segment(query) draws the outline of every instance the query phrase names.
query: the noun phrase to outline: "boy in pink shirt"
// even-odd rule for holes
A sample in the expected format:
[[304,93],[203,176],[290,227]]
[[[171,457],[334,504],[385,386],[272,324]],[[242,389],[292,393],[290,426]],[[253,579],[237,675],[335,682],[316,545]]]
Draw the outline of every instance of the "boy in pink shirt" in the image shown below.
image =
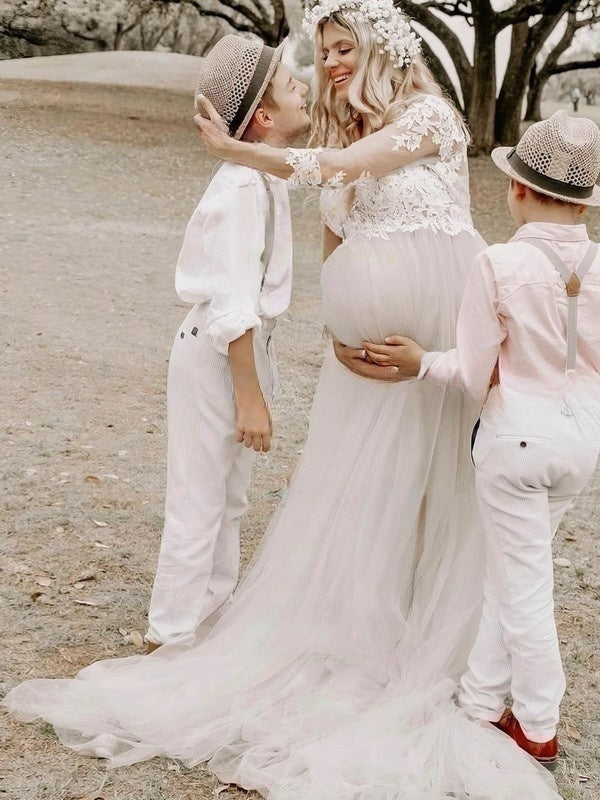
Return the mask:
[[[498,148],[491,154],[495,164],[511,178],[507,204],[519,229],[508,243],[491,246],[478,256],[464,295],[458,321],[456,349],[443,353],[425,352],[416,342],[401,336],[389,337],[384,345],[364,343],[368,358],[402,380],[410,377],[461,387],[484,404],[473,449],[477,491],[486,535],[487,575],[481,625],[460,689],[459,702],[471,716],[494,723],[539,761],[552,768],[558,753],[556,730],[565,683],[553,610],[553,571],[551,542],[564,513],[592,476],[600,450],[600,259],[598,245],[590,241],[580,217],[589,205],[600,206],[600,130],[591,120],[572,118],[562,111],[528,129],[516,148]],[[495,365],[499,364],[499,381],[489,390]],[[512,711],[505,708],[504,699],[510,693],[513,698]]]

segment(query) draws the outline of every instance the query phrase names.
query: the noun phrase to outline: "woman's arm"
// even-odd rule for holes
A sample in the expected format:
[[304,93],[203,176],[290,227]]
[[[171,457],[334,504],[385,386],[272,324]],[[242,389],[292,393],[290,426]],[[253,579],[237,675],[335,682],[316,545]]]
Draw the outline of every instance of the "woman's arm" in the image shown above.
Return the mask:
[[224,133],[218,116],[207,100],[203,99],[198,106],[205,115],[198,114],[194,119],[207,150],[218,158],[230,160],[285,179],[292,179],[292,183],[307,186],[320,186],[332,180],[342,183],[350,183],[366,173],[375,178],[381,177],[424,157],[449,152],[451,143],[465,140],[451,109],[439,98],[425,98],[412,104],[399,120],[343,149],[291,149],[275,148],[263,143],[252,143],[235,140]]
[[338,246],[342,243],[342,239],[338,236],[328,227],[324,225],[322,240],[322,254],[323,262],[325,262]]

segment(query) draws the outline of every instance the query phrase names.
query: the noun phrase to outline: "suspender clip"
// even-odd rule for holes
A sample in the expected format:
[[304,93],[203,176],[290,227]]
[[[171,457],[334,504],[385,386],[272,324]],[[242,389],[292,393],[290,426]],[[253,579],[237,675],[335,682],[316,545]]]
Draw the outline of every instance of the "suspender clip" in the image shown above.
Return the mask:
[[566,285],[566,289],[568,297],[576,297],[580,294],[581,282],[577,274],[573,272],[570,279]]

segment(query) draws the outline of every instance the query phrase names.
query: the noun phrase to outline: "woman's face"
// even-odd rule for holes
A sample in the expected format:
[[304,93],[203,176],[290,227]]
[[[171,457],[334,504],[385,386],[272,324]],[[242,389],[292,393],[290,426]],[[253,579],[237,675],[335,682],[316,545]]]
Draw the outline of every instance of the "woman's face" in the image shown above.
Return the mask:
[[324,25],[322,32],[322,51],[321,55],[326,73],[335,88],[336,96],[340,99],[347,100],[349,87],[358,66],[359,53],[357,44],[350,33],[330,20]]

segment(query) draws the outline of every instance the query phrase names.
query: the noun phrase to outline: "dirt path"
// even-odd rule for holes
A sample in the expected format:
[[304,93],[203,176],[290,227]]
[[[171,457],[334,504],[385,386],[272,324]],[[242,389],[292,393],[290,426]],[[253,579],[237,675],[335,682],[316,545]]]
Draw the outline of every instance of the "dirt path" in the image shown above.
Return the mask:
[[[3,692],[23,677],[70,676],[94,659],[136,653],[136,632],[142,634],[161,528],[165,478],[165,378],[171,339],[186,310],[173,291],[173,267],[185,224],[208,179],[210,169],[189,122],[190,101],[179,95],[147,90],[5,81],[0,91],[0,234],[2,310],[2,493],[0,687]],[[598,480],[559,533],[556,555],[569,560],[569,566],[557,568],[559,619],[569,681],[562,732],[566,755],[557,776],[567,799],[599,797],[600,781],[596,760],[600,731],[598,617],[600,613],[598,531]],[[319,226],[316,204],[295,199],[296,283],[293,305],[276,332],[283,389],[277,409],[275,448],[255,470],[249,514],[244,524],[244,561],[252,554],[303,444],[312,393],[322,353],[318,279]],[[3,749],[0,759],[0,796],[16,800],[185,800],[213,797],[215,782],[201,770],[187,770],[165,758],[109,773],[100,762],[76,757],[59,746],[47,725],[19,725],[3,716]],[[489,241],[505,238],[512,229],[504,208],[504,185],[485,160],[473,163],[474,202],[479,226]],[[592,230],[600,236],[600,214],[593,215]],[[220,800],[243,795],[227,789]]]

